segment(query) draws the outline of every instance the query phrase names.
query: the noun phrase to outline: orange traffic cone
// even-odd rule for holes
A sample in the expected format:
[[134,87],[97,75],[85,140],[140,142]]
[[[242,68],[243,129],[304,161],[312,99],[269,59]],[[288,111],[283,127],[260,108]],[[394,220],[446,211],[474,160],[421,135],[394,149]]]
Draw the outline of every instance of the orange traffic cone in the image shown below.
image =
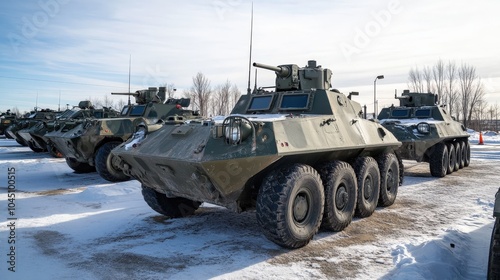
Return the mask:
[[482,137],[482,132],[480,132],[479,136],[479,140],[478,145],[484,145],[483,136]]

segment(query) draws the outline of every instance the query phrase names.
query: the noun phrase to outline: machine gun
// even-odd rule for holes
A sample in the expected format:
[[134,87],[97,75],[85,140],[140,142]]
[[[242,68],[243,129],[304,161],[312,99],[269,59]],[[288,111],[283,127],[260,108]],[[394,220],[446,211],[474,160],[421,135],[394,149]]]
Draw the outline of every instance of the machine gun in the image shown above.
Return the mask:
[[[138,104],[146,104],[151,102],[156,103],[164,103],[166,98],[166,87],[159,87],[159,90],[155,87],[149,87],[148,89],[140,90],[139,90],[134,93],[110,93],[113,95],[123,95],[134,96],[135,98],[135,102]],[[130,98],[129,100],[129,105],[130,103]]]

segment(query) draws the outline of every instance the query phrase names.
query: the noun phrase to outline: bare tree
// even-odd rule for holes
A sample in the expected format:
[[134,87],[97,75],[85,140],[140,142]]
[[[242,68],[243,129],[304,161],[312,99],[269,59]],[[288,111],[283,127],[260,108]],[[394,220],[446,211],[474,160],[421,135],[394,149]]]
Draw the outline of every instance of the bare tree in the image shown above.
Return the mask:
[[235,85],[234,84],[231,88],[230,93],[231,91],[231,97],[230,101],[231,107],[232,109],[236,104],[237,103],[241,96],[241,92],[237,86]]
[[457,108],[458,102],[458,95],[455,84],[456,84],[457,74],[456,66],[455,62],[449,61],[446,67],[445,73],[446,77],[446,82],[444,98],[444,103],[449,105],[450,116],[454,114],[452,113],[456,110],[458,118],[458,112],[461,111]]
[[128,102],[126,102],[122,99],[118,99],[113,108],[114,109],[120,112],[122,109],[127,103]]
[[430,67],[429,66],[425,66],[423,69],[422,76],[426,86],[426,92],[430,93],[433,92],[432,79],[432,71]]
[[230,108],[230,96],[231,84],[228,79],[224,84],[216,86],[215,90],[214,91],[212,101],[214,115],[227,115],[229,112]]
[[189,91],[185,92],[186,95],[191,98],[192,105],[199,109],[201,116],[208,116],[208,112],[211,94],[212,90],[211,91],[210,81],[200,72],[198,72],[197,75],[192,78],[193,84]]
[[409,76],[408,87],[411,91],[416,92],[424,92],[424,88],[422,75],[420,71],[416,65],[415,68],[411,68],[409,72]]
[[478,76],[477,76],[475,67],[466,64],[462,64],[458,71],[459,83],[460,87],[461,105],[463,119],[462,122],[466,128],[472,117],[473,110],[476,106],[480,105],[480,102],[483,102],[484,92],[484,88],[482,82]]
[[445,66],[444,62],[440,59],[434,66],[432,70],[433,81],[435,86],[435,92],[442,99],[444,94],[445,82]]

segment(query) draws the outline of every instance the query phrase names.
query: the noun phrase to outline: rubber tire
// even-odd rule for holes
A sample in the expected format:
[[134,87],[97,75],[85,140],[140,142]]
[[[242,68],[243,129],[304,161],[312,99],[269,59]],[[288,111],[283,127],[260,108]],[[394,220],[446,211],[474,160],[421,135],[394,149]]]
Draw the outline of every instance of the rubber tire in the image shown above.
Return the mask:
[[490,244],[489,255],[487,275],[487,279],[500,279],[500,218],[496,217],[493,228],[491,238]]
[[430,168],[431,175],[434,177],[442,177],[446,176],[447,172],[448,165],[449,159],[448,150],[447,146],[443,143],[439,143],[434,146],[434,153],[432,153],[429,164]]
[[449,174],[453,173],[455,164],[456,164],[456,154],[454,146],[452,143],[449,143],[445,145],[447,145],[449,158],[447,170],[447,174]]
[[[257,220],[267,238],[279,245],[288,248],[299,248],[307,245],[319,229],[322,220],[324,207],[324,194],[323,185],[319,174],[312,167],[302,164],[295,164],[288,167],[273,171],[265,177],[262,184],[257,198],[256,211]],[[294,214],[301,214],[295,212],[300,205],[293,205],[298,202],[297,197],[305,197],[307,202],[307,210],[304,217],[299,221]]]
[[142,194],[145,201],[153,210],[161,214],[170,218],[177,218],[189,216],[194,214],[201,204],[200,202],[195,201],[188,199],[180,197],[170,198],[166,196],[166,195],[146,186],[142,185]]
[[461,147],[459,142],[457,141],[451,144],[454,146],[455,154],[455,163],[453,168],[453,172],[458,171],[460,168],[460,162],[462,161],[461,154]]
[[348,226],[351,222],[355,211],[357,199],[357,184],[356,175],[353,168],[348,163],[340,161],[333,161],[323,165],[318,168],[324,188],[325,196],[325,200],[323,216],[321,228],[333,231],[341,231]]
[[96,154],[95,159],[96,170],[99,175],[106,180],[112,182],[119,182],[126,181],[131,179],[130,177],[123,173],[123,171],[119,169],[115,169],[111,163],[113,156],[111,152],[114,148],[121,144],[120,142],[113,141],[115,142],[108,142],[102,145],[98,150]]
[[88,164],[89,163],[78,162],[76,159],[72,158],[66,158],[66,161],[67,165],[77,173],[88,173],[93,172],[95,171],[95,167]]
[[380,191],[378,203],[378,206],[385,207],[392,205],[395,201],[397,196],[398,191],[400,175],[400,168],[398,158],[392,153],[387,153],[377,158],[377,161],[380,172]]
[[468,140],[464,140],[465,148],[465,152],[464,167],[468,167],[470,164],[471,151],[470,150],[470,144]]
[[[362,218],[371,216],[377,206],[379,198],[380,188],[380,171],[377,162],[371,157],[358,157],[354,164],[354,168],[357,178],[358,191],[357,200],[357,205],[355,215]],[[365,185],[369,182],[372,185]]]
[[38,153],[46,152],[48,150],[44,149],[41,149],[36,147],[30,142],[28,142],[28,146],[33,152]]
[[458,141],[458,144],[460,148],[460,156],[459,169],[461,169],[465,167],[465,161],[466,155],[465,146],[465,142],[463,141]]

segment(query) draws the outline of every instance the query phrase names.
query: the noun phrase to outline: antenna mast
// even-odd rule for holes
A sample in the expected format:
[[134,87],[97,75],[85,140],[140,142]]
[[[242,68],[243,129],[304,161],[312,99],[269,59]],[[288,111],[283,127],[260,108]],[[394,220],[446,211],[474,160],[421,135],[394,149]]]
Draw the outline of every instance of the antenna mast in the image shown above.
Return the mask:
[[61,91],[59,91],[59,98],[58,111],[60,111],[60,105],[61,95]]
[[[131,55],[129,55],[129,74],[128,79],[129,77],[128,82],[128,93],[130,93],[130,84],[131,68]],[[131,105],[130,95],[128,95],[128,105]]]
[[248,81],[247,94],[250,94],[251,92],[250,84],[251,82],[251,69],[252,51],[253,32],[253,1],[252,3],[251,22],[251,26],[250,43],[249,58],[248,77]]

